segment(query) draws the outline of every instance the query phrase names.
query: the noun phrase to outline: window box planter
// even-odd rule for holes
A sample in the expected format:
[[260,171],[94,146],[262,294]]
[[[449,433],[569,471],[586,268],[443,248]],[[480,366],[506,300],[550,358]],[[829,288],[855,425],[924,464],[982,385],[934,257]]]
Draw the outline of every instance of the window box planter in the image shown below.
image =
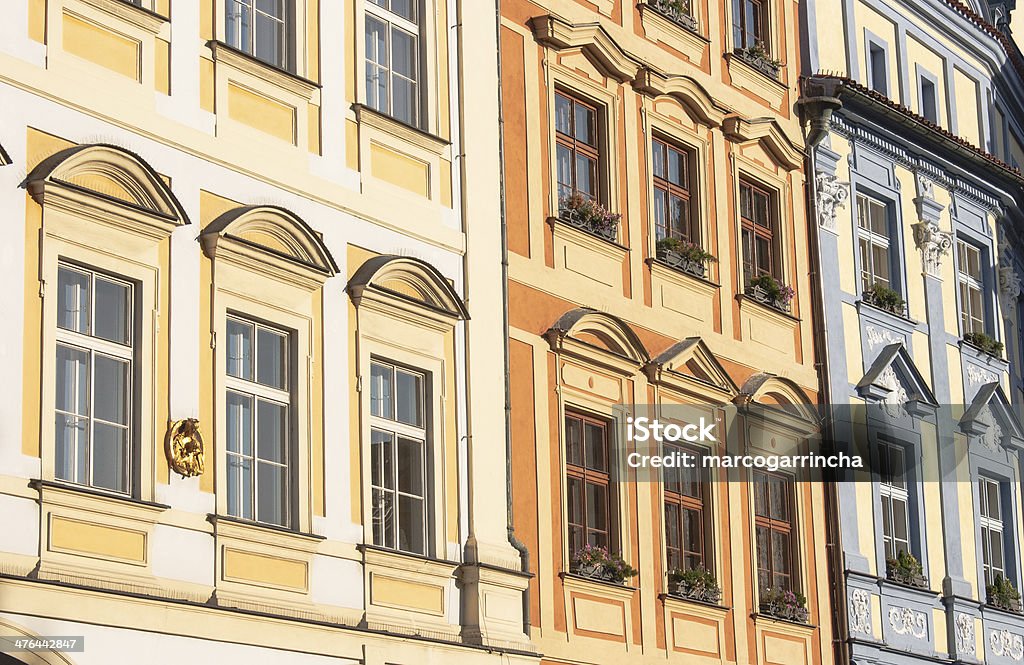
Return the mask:
[[802,594],[782,589],[767,589],[761,595],[759,603],[759,613],[766,616],[804,624],[808,623],[809,613],[806,604],[806,599]]
[[994,608],[1007,612],[1018,614],[1022,614],[1021,596],[1012,583],[1000,575],[996,575],[994,583],[986,586],[987,600],[987,605]]
[[721,601],[722,593],[717,581],[711,572],[703,568],[695,568],[686,570],[674,570],[669,573],[669,594],[675,597],[716,605]]
[[895,291],[889,288],[876,284],[876,285],[864,291],[862,295],[862,300],[866,303],[871,305],[877,308],[902,318],[908,318],[907,307],[906,301]]
[[737,48],[733,50],[734,54],[755,69],[770,78],[778,81],[780,70],[783,64],[778,60],[772,58],[762,45],[758,45],[746,48]]
[[900,552],[897,557],[887,559],[886,578],[893,582],[915,588],[928,589],[928,580],[923,574],[923,567],[916,557],[906,552]]
[[714,257],[698,245],[673,238],[666,238],[656,242],[656,257],[665,264],[682,272],[701,279],[706,279],[707,263],[717,261]]
[[610,212],[599,203],[580,194],[575,194],[559,201],[559,219],[573,227],[595,236],[616,243],[618,236],[618,228],[621,215]]
[[750,280],[744,290],[744,294],[757,302],[787,314],[791,312],[791,305],[794,294],[793,288],[782,284],[770,275],[762,275]]
[[646,4],[659,13],[675,23],[693,32],[697,32],[697,22],[694,16],[690,12],[691,10],[689,0],[647,0]]
[[962,337],[963,341],[982,352],[987,354],[995,358],[1002,359],[1004,347],[1003,343],[988,335],[982,332],[969,332]]
[[604,547],[595,547],[588,544],[574,554],[571,564],[570,572],[580,577],[603,582],[624,585],[627,579],[636,576],[639,572],[624,561],[620,556],[611,554]]

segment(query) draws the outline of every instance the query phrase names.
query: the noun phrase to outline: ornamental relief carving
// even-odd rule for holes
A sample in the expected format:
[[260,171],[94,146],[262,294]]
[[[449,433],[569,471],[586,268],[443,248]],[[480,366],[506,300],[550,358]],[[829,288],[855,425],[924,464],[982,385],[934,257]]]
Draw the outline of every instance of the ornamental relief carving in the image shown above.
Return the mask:
[[850,627],[852,632],[861,633],[867,635],[871,635],[871,624],[870,595],[866,590],[860,589],[855,589],[851,595]]
[[844,207],[849,196],[849,182],[840,182],[835,175],[820,171],[816,174],[816,204],[818,215],[818,220],[821,227],[834,232],[836,228],[838,211]]
[[975,624],[974,617],[965,613],[956,613],[954,620],[955,642],[958,655],[973,655],[976,649],[975,642]]
[[891,365],[888,365],[879,375],[877,381],[878,384],[889,391],[880,403],[888,415],[893,418],[899,418],[906,415],[906,411],[905,407],[909,399],[908,393]]
[[925,614],[909,608],[890,607],[888,614],[889,625],[896,634],[910,636],[919,639],[927,639],[927,618]]
[[168,462],[172,470],[184,478],[202,475],[205,466],[203,438],[199,429],[199,420],[192,418],[172,422],[167,430],[165,449]]
[[989,634],[989,646],[992,654],[999,657],[1004,657],[1016,661],[1020,661],[1024,660],[1024,637],[1004,629],[998,631],[992,630]]
[[879,346],[895,343],[901,343],[905,340],[901,336],[887,329],[882,329],[871,326],[867,326],[865,330],[869,346],[872,350]]
[[952,233],[940,231],[936,223],[929,221],[922,221],[913,225],[915,243],[922,255],[922,264],[924,273],[928,275],[938,277],[941,269],[942,258],[949,254],[953,244]]

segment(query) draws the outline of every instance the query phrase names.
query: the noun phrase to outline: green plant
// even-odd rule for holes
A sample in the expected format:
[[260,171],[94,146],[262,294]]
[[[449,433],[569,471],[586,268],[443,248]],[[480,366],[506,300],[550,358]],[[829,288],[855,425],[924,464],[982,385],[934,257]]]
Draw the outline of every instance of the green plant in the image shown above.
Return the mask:
[[1011,582],[1000,575],[997,574],[992,584],[986,586],[987,598],[987,603],[995,608],[1017,613],[1021,613],[1021,595]]
[[571,571],[585,577],[621,584],[627,579],[636,575],[640,572],[633,568],[618,555],[612,554],[605,548],[586,544],[574,554],[571,564]]
[[898,583],[921,588],[927,587],[927,579],[923,574],[923,566],[915,556],[905,551],[900,551],[895,558],[887,558],[887,578]]
[[890,312],[902,315],[907,302],[902,298],[898,292],[881,284],[877,283],[865,290],[863,296],[866,301],[880,308]]
[[560,214],[569,216],[580,226],[598,235],[611,240],[615,239],[621,215],[616,213],[612,213],[594,199],[577,192],[561,199],[559,203]]
[[995,356],[1001,356],[1004,349],[1003,343],[983,332],[970,332],[963,335],[963,340],[968,343],[986,353]]
[[803,623],[808,620],[808,611],[806,605],[806,599],[802,594],[787,589],[769,588],[761,592],[759,605],[761,613],[775,617]]
[[683,259],[700,263],[713,262],[717,261],[716,257],[702,248],[701,246],[695,243],[680,240],[673,237],[667,237],[657,241],[656,246],[659,255],[665,252],[673,252]]
[[766,48],[763,42],[757,41],[751,46],[744,48],[735,49],[742,55],[749,59],[762,61],[767,64],[776,69],[782,66],[782,62],[780,60],[773,58]]
[[760,289],[765,295],[768,301],[781,305],[784,307],[788,306],[795,294],[792,287],[782,284],[771,275],[767,274],[763,274],[751,279],[748,286],[755,289]]
[[659,9],[675,13],[688,13],[688,3],[683,0],[655,0],[654,3]]
[[721,598],[721,590],[713,573],[701,566],[684,570],[678,569],[670,571],[668,576],[671,592],[683,597],[710,603],[718,603]]

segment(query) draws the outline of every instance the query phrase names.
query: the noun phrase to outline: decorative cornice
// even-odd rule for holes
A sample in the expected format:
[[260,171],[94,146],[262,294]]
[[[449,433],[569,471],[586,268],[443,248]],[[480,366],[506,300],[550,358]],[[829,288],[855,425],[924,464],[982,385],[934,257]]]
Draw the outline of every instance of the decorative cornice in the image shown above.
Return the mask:
[[602,71],[621,83],[634,80],[641,65],[638,61],[623,50],[607,32],[597,23],[573,24],[560,17],[549,14],[532,18],[530,22],[536,40],[542,44],[558,50],[578,48]]
[[671,96],[680,102],[694,120],[711,127],[719,127],[730,110],[719,105],[713,97],[694,79],[686,75],[667,76],[645,67],[639,70],[634,81],[634,87],[639,90],[656,96],[665,95]]
[[734,115],[730,115],[723,120],[723,128],[725,135],[730,139],[739,143],[744,143],[757,140],[774,157],[779,164],[788,170],[795,170],[803,164],[803,156],[802,145],[793,141],[783,132],[774,118],[766,117],[749,119]]

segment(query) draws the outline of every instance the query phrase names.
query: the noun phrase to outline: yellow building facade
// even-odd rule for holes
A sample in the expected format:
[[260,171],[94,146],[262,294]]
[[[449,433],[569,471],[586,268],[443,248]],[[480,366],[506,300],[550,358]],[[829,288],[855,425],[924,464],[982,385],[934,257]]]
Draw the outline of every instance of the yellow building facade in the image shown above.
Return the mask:
[[[746,453],[803,445],[813,426],[817,390],[801,129],[793,110],[799,73],[796,6],[784,3],[626,2],[618,0],[501,1],[503,155],[508,257],[514,531],[530,552],[529,619],[533,641],[548,663],[832,663],[832,639],[826,552],[826,494],[823,485],[798,477],[734,469],[696,480],[645,480],[621,461],[640,448],[625,438],[629,417],[670,418],[678,407],[736,424]],[[801,611],[778,613],[770,599],[783,591],[804,597]],[[697,591],[678,580],[699,574],[713,592]],[[713,445],[693,451],[699,456],[726,452]],[[766,484],[774,507],[765,508]]]
[[524,595],[529,579],[508,529],[504,413],[501,245],[498,146],[497,30],[494,11],[474,3],[390,0],[263,2],[244,0],[31,0],[12,4],[0,30],[1,200],[10,231],[3,245],[4,309],[11,324],[0,342],[0,363],[9,379],[0,432],[0,637],[84,636],[77,648],[11,654],[15,662],[77,663],[144,662],[435,663],[537,662],[524,626]]

